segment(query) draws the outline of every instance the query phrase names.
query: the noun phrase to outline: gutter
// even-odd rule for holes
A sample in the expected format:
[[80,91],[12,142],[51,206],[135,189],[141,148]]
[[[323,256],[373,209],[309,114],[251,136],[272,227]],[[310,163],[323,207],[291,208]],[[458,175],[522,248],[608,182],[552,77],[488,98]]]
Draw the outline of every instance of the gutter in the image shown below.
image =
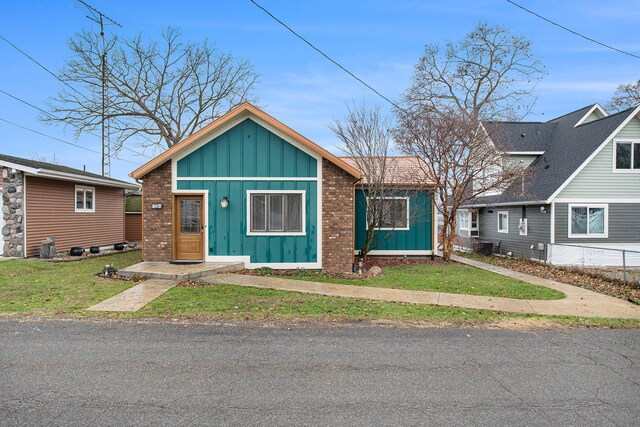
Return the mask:
[[462,205],[459,207],[464,209],[473,208],[491,207],[502,206],[526,205],[543,205],[550,204],[550,202],[546,200],[540,200],[538,201],[525,201],[521,202],[517,201],[510,202],[494,203],[472,204],[468,204]]

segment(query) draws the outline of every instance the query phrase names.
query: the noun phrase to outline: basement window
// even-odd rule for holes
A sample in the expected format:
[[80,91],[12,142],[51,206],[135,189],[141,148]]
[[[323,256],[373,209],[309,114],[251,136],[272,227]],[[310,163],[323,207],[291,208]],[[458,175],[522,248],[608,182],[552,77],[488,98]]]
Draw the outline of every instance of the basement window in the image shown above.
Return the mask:
[[75,188],[75,212],[95,212],[95,187],[79,186],[78,184]]
[[247,222],[249,225],[247,235],[305,235],[304,225],[305,221],[304,204],[305,206],[305,191],[275,191],[271,192],[261,191],[248,191],[248,197]]

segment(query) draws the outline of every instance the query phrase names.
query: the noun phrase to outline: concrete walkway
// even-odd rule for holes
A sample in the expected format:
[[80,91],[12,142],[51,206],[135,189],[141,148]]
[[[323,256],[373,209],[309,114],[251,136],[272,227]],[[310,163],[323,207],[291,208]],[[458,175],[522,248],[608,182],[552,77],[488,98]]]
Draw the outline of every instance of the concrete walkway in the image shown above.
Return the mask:
[[334,284],[268,277],[232,274],[220,274],[203,277],[200,281],[217,284],[223,284],[290,291],[336,297],[354,298],[381,301],[444,306],[474,309],[483,309],[504,312],[549,315],[613,318],[627,318],[640,319],[640,306],[618,299],[573,286],[516,272],[487,264],[462,258],[460,262],[520,280],[554,289],[564,293],[566,298],[559,300],[526,300],[496,297],[467,295],[361,286]]
[[178,281],[155,279],[151,279],[145,281],[87,309],[90,311],[105,311],[128,312],[135,312],[149,303],[176,285]]

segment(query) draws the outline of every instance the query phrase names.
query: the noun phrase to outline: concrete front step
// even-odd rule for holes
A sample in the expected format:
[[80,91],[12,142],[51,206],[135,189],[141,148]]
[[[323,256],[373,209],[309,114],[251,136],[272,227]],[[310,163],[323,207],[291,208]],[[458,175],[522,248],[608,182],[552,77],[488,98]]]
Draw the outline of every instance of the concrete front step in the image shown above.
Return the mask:
[[197,279],[204,276],[221,273],[230,273],[240,271],[244,269],[244,263],[240,262],[231,262],[227,263],[217,262],[188,263],[150,262],[142,262],[120,270],[119,269],[118,274],[128,277],[139,275],[154,279],[160,279],[181,281]]

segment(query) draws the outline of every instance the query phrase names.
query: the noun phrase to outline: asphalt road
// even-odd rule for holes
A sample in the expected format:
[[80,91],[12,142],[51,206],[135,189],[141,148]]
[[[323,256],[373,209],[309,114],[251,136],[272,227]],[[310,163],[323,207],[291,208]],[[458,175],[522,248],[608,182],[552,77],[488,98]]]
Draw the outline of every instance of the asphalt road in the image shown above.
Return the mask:
[[640,331],[612,330],[520,331],[461,329],[425,329],[370,327],[316,327],[272,328],[241,326],[189,326],[169,324],[97,323],[69,321],[26,322],[0,321],[0,425],[406,425],[637,425],[640,414]]

